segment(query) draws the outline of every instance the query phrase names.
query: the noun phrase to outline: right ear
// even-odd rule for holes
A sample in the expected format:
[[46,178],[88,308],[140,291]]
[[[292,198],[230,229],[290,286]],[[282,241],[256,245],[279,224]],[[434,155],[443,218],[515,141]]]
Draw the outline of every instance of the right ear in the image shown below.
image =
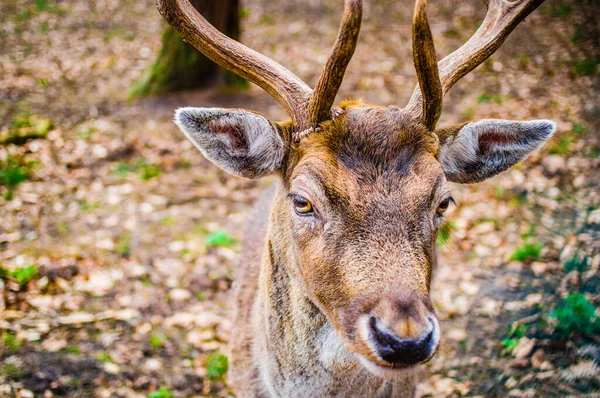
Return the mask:
[[281,168],[284,156],[284,142],[276,126],[263,116],[257,113],[239,109],[201,108],[186,107],[177,109],[174,120],[182,131],[203,154],[209,160],[224,170],[235,175],[248,178],[258,178],[273,173]]

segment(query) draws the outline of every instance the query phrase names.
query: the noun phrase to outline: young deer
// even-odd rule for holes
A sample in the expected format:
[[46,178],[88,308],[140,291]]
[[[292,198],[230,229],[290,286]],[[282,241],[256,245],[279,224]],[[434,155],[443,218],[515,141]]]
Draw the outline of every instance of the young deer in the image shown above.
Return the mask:
[[382,107],[349,100],[332,109],[345,69],[356,47],[362,12],[362,0],[345,0],[344,14],[337,40],[314,91],[283,66],[216,31],[186,0],[155,0],[159,11],[185,39],[218,64],[259,85],[279,101],[292,120],[274,123],[260,114],[240,109],[182,108],[176,111],[175,123],[207,158],[231,174],[252,179],[275,173],[280,181],[269,188],[258,202],[251,218],[237,271],[236,306],[232,339],[230,380],[240,396],[316,397],[321,396],[413,396],[416,384],[413,369],[433,357],[441,337],[433,304],[429,296],[432,274],[436,264],[435,239],[444,213],[452,201],[448,182],[477,183],[504,171],[524,158],[552,135],[556,124],[547,120],[524,121],[484,120],[435,129],[445,92],[497,50],[513,29],[544,0],[490,0],[487,16],[475,34],[461,47],[437,63],[424,0],[416,0],[413,27],[413,55],[419,83],[406,107]]

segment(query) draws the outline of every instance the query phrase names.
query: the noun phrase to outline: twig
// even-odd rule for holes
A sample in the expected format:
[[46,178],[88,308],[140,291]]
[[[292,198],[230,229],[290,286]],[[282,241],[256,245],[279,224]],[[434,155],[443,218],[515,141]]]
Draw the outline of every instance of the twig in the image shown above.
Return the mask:
[[536,321],[540,319],[541,317],[541,313],[537,313],[530,316],[525,317],[517,320],[512,323],[511,327],[513,330],[522,325],[531,323]]

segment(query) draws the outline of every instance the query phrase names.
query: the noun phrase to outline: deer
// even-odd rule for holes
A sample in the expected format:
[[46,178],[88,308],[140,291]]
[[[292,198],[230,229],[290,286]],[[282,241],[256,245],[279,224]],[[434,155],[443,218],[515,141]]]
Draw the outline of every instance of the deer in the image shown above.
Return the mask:
[[345,0],[342,21],[335,42],[314,90],[279,63],[231,39],[210,25],[186,0],[154,0],[160,13],[182,37],[214,62],[263,88],[281,104],[291,119],[278,123],[257,112],[240,109],[183,107],[175,111],[174,122],[206,158],[230,174],[244,178],[276,177],[254,206],[248,222],[234,278],[234,302],[229,381],[238,396],[249,397],[411,397],[416,395],[417,369],[434,356],[440,344],[440,326],[430,294],[433,273],[437,265],[436,237],[446,211],[453,202],[449,183],[474,184],[494,176],[517,164],[551,137],[557,125],[549,120],[524,121],[485,119],[436,128],[444,96],[455,83],[491,56],[524,18],[536,9],[544,0],[490,0],[484,21],[468,41],[438,62],[426,10],[426,0],[416,0],[412,27],[413,59],[418,82],[406,107],[379,106],[348,99],[333,105],[358,39],[362,15],[362,0]]

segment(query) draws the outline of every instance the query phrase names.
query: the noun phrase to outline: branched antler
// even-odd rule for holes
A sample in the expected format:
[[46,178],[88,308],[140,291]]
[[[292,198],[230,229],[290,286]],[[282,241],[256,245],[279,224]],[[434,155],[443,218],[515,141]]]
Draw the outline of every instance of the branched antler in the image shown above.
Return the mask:
[[158,10],[172,27],[186,40],[210,59],[222,67],[258,85],[274,97],[284,108],[294,122],[298,131],[315,127],[318,123],[331,117],[331,108],[342,81],[345,70],[354,52],[358,37],[362,14],[362,0],[345,0],[344,15],[336,42],[314,92],[310,87],[294,74],[275,61],[222,34],[200,15],[188,0],[155,0]]
[[[479,28],[471,38],[462,46],[441,60],[438,64],[442,96],[459,80],[486,60],[501,46],[508,36],[520,22],[540,5],[545,0],[490,0],[488,11],[484,20]],[[415,64],[421,85],[416,87],[408,104],[404,109],[422,120],[427,127],[432,131],[439,116],[438,112],[441,108],[441,101],[435,83],[430,82],[438,79],[429,77],[427,85],[423,84],[422,79],[434,74],[430,64],[435,54],[432,41],[426,38],[427,34],[420,34],[414,33],[415,41],[414,46]],[[415,12],[415,25],[419,24],[420,28],[413,28],[415,31],[430,31],[425,14],[424,0],[418,0]],[[419,8],[419,2],[424,4]],[[421,18],[416,13],[423,14]]]

